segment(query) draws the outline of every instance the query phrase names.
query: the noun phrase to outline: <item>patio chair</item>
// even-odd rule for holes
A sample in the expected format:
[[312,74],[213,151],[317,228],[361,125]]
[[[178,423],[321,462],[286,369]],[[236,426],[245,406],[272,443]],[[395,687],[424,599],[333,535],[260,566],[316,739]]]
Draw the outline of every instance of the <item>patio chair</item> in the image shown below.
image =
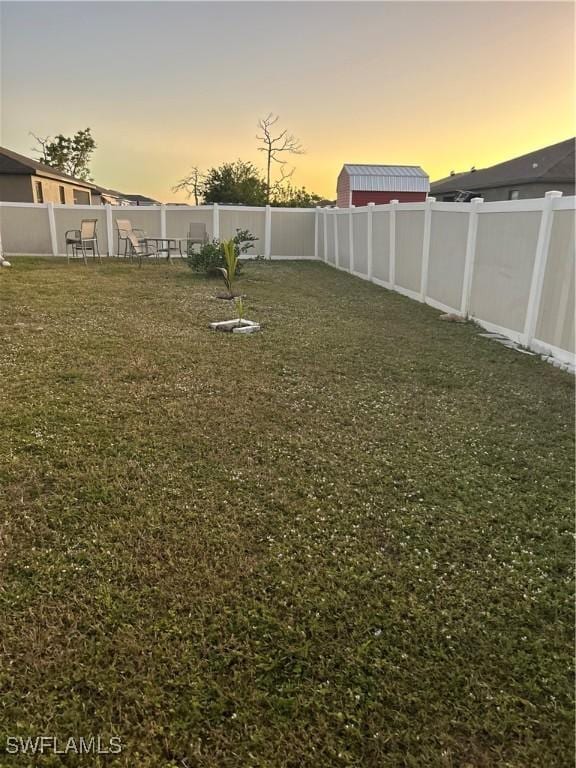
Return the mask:
[[78,257],[80,253],[86,265],[87,263],[87,254],[90,250],[94,259],[98,256],[99,262],[101,259],[97,237],[97,219],[89,219],[85,220],[81,220],[80,230],[66,230],[65,237],[67,264],[71,258]]
[[139,242],[144,240],[146,236],[145,230],[135,228],[134,229],[130,220],[117,219],[116,221],[118,245],[117,250],[119,256],[121,249],[121,241],[124,245],[124,257],[129,256],[130,244],[129,235],[133,234]]
[[142,260],[145,258],[158,256],[156,249],[150,246],[147,241],[139,239],[132,231],[126,233],[126,257],[131,260],[137,257],[140,268],[142,265]]
[[187,238],[187,252],[189,252],[194,245],[205,245],[208,241],[208,235],[206,225],[200,222],[191,222],[189,226],[189,230]]

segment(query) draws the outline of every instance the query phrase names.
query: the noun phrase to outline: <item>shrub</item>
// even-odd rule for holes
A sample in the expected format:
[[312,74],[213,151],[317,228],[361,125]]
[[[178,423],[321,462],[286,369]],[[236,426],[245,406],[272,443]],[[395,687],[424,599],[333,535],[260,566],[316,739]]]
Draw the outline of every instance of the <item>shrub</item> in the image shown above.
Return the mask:
[[[187,255],[187,264],[193,271],[207,274],[211,276],[221,274],[221,269],[226,268],[226,263],[223,243],[216,239],[204,244],[197,250],[190,244]],[[237,229],[235,237],[231,241],[234,245],[235,252],[237,257],[246,254],[254,245],[254,243],[259,239],[247,230],[241,230]],[[241,269],[241,263],[239,260],[236,267],[236,273],[239,273]]]

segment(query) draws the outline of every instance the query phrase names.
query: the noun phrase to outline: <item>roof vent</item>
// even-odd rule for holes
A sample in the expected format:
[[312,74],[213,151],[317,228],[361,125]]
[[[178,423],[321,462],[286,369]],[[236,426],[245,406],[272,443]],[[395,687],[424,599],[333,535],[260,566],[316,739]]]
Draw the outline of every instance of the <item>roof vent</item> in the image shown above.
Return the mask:
[[476,167],[474,166],[472,166],[470,170],[470,172],[474,172],[476,171]]
[[450,174],[451,177],[456,175],[455,171],[453,169],[452,171],[451,169]]

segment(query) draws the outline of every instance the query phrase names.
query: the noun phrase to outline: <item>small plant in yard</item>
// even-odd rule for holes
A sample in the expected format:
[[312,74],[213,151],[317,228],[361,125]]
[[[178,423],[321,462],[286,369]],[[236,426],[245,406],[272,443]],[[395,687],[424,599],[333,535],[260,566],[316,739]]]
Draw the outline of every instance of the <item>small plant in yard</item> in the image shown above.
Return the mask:
[[238,256],[239,256],[237,246],[234,240],[230,240],[222,242],[222,247],[224,255],[225,267],[218,267],[218,271],[222,274],[227,291],[230,298],[234,298],[233,288],[239,263]]
[[238,259],[233,241],[228,241],[223,243],[227,267],[220,269],[225,282],[229,297],[234,299],[236,309],[238,314],[237,318],[230,320],[210,323],[210,327],[214,330],[226,331],[236,333],[252,333],[260,330],[260,325],[252,321],[243,318],[244,308],[243,300],[242,296],[235,296],[233,292],[234,281]]
[[238,318],[237,319],[241,322],[242,322],[244,309],[243,300],[241,296],[238,296],[235,300]]
[[219,240],[215,239],[202,245],[199,250],[194,250],[193,246],[189,246],[189,249],[186,261],[189,267],[195,272],[203,273],[214,276],[217,272],[223,262],[222,246]]
[[[217,239],[213,239],[209,242],[204,244],[196,251],[193,245],[190,245],[187,256],[187,264],[193,271],[203,273],[212,276],[217,275],[219,270],[226,267],[226,263],[224,249],[224,242]],[[254,243],[259,239],[247,230],[236,229],[236,235],[229,242],[233,243],[237,257],[247,254],[250,249],[254,247]],[[237,273],[241,272],[241,264],[239,261],[236,268]]]

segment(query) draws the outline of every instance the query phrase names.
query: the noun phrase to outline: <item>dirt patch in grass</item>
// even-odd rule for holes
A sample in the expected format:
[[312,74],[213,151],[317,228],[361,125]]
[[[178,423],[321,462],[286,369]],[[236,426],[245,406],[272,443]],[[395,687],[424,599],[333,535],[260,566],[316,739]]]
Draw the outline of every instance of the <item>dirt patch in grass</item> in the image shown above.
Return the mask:
[[[113,264],[67,266],[60,260],[18,259],[0,275],[2,326],[0,333],[0,560],[2,571],[0,594],[0,765],[226,768],[331,768],[335,766],[552,767],[572,765],[572,646],[573,378],[552,367],[481,338],[472,325],[438,323],[435,310],[315,263],[248,264],[240,279],[247,314],[265,329],[252,337],[212,333],[207,323],[230,318],[228,303],[213,301],[215,282],[201,279],[182,266]],[[1,753],[8,735],[120,736],[124,750],[118,756],[13,756]]]

